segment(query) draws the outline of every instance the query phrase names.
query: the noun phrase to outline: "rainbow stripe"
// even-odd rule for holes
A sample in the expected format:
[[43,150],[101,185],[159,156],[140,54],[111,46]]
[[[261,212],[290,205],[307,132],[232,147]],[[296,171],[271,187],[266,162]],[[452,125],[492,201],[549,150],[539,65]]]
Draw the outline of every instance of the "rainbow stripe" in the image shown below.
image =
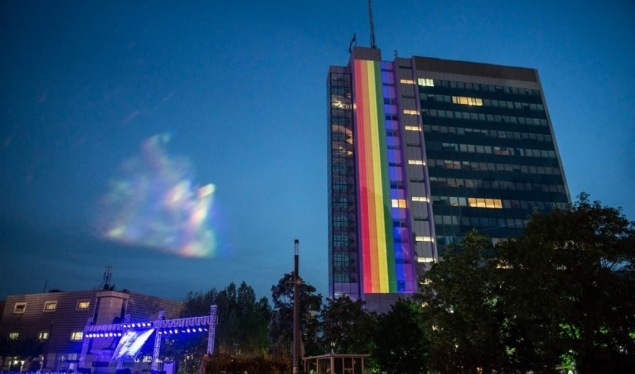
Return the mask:
[[365,293],[397,293],[397,284],[395,270],[394,241],[392,226],[390,187],[387,156],[385,117],[383,105],[382,84],[380,63],[373,61],[354,60],[353,68],[354,74],[355,111],[356,126],[355,137],[357,154],[358,188],[360,215],[360,242],[364,283],[363,288]]

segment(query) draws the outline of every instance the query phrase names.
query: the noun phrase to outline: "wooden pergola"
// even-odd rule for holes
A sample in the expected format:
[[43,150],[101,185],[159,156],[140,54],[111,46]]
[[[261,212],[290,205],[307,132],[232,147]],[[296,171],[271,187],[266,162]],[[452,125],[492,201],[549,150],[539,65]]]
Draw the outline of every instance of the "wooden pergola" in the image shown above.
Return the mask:
[[339,354],[332,353],[323,355],[307,357],[302,359],[304,372],[315,374],[364,374],[365,367],[364,362],[365,358],[369,356],[368,354]]

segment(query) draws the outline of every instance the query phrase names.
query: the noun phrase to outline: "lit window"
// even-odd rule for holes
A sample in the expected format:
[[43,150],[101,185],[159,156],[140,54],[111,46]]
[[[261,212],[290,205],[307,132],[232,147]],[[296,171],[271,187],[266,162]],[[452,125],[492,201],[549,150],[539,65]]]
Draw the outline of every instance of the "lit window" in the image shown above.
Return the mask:
[[70,340],[73,341],[79,341],[83,339],[83,331],[74,331],[76,332],[72,332],[71,335]]
[[47,312],[56,310],[57,301],[46,301],[44,305],[44,311],[48,311]]
[[417,260],[418,262],[423,263],[430,263],[434,262],[434,258],[430,257],[418,257]]
[[503,208],[501,199],[495,199],[473,198],[468,198],[468,205],[471,207],[483,208],[487,208],[502,209]]
[[482,106],[483,104],[483,100],[479,98],[463,97],[456,96],[452,96],[452,102],[455,104],[469,105],[476,106]]
[[16,303],[14,307],[14,313],[24,313],[26,309],[26,302],[18,302],[20,303]]
[[408,160],[408,164],[413,165],[425,165],[425,162],[422,160]]
[[414,81],[412,80],[406,79],[402,79],[401,78],[400,83],[407,84],[414,84]]
[[38,337],[39,340],[47,340],[49,337],[49,332],[39,332]]
[[13,340],[17,340],[19,336],[19,333],[17,332],[13,332],[9,333],[9,339]]
[[404,199],[392,199],[392,208],[406,208],[406,200]]
[[412,201],[421,202],[428,202],[428,198],[427,197],[413,196],[412,199]]
[[152,361],[152,356],[144,356],[142,361],[145,363],[151,363]]
[[432,237],[426,236],[416,236],[415,239],[418,242],[434,242],[434,239]]
[[419,78],[418,80],[418,84],[421,86],[427,86],[434,87],[434,83],[433,79],[425,78]]
[[421,131],[421,127],[417,126],[405,126],[405,130],[410,131]]
[[404,109],[403,112],[404,114],[411,115],[417,115],[418,113],[418,111],[416,110],[410,110]]
[[76,310],[83,310],[88,309],[90,305],[90,301],[85,300],[81,300],[77,302]]

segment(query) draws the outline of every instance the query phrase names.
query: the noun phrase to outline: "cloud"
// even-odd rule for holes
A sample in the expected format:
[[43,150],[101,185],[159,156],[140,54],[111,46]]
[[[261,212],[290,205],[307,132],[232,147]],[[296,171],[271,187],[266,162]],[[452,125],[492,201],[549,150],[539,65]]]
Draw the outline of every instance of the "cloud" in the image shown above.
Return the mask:
[[108,240],[135,245],[141,245],[186,257],[209,257],[215,255],[216,243],[214,232],[208,227],[208,219],[213,200],[215,186],[211,184],[196,186],[193,181],[193,168],[186,158],[169,157],[164,147],[170,139],[170,134],[160,134],[147,139],[142,145],[140,154],[123,163],[119,175],[110,181],[108,191],[103,197],[99,220],[101,236]]

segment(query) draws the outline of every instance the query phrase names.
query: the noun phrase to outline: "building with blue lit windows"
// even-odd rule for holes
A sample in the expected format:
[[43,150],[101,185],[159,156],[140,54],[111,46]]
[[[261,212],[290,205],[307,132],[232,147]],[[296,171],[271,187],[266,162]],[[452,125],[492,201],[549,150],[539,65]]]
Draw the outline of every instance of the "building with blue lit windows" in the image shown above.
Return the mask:
[[541,83],[536,69],[418,57],[382,61],[380,49],[354,47],[347,66],[331,66],[327,77],[328,103],[329,292],[331,298],[344,295],[365,300],[370,309],[383,312],[399,297],[405,297],[417,291],[417,279],[436,261],[444,247],[459,242],[466,232],[473,229],[487,235],[495,242],[522,234],[528,216],[535,211],[548,212],[555,206],[564,207],[570,198]]

